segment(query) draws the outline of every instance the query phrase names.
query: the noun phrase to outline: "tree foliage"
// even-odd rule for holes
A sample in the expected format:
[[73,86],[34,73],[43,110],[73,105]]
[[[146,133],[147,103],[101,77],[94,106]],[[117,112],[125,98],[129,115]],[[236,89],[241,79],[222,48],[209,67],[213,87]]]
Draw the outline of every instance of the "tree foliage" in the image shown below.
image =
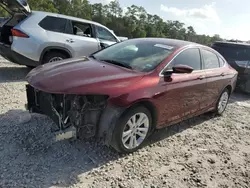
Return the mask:
[[[207,35],[198,35],[192,26],[185,26],[185,24],[178,21],[172,21],[168,20],[166,21],[157,15],[153,15],[148,13],[143,7],[134,5],[127,7],[125,11],[120,5],[118,0],[114,0],[107,4],[95,3],[97,4],[90,4],[88,0],[27,0],[32,10],[37,10],[58,13],[77,17],[92,20],[100,23],[106,26],[114,31],[117,35],[121,36],[125,36],[129,38],[148,37],[164,37],[185,40],[191,41],[207,45],[209,45],[217,40],[222,40],[219,35],[215,35],[211,37]],[[0,15],[5,16],[7,15],[5,11],[0,7]]]

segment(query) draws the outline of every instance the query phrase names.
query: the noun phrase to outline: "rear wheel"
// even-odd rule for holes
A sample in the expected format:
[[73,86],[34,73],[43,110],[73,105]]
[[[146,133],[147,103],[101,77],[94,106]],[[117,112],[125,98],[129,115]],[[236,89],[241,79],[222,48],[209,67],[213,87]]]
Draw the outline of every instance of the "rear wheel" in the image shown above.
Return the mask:
[[217,111],[215,111],[217,115],[222,115],[226,108],[229,100],[229,90],[226,88],[221,94],[219,99],[217,103],[216,110]]
[[139,149],[144,143],[148,137],[151,129],[152,127],[152,119],[151,114],[148,110],[147,108],[141,106],[130,110],[125,114],[122,116],[115,128],[113,134],[112,142],[111,143],[112,147],[116,149],[118,152],[125,153],[130,153],[135,151]]
[[62,60],[67,58],[67,54],[66,56],[65,54],[60,52],[53,51],[51,52],[46,53],[43,59],[43,63],[42,61],[43,64],[47,63],[51,63]]

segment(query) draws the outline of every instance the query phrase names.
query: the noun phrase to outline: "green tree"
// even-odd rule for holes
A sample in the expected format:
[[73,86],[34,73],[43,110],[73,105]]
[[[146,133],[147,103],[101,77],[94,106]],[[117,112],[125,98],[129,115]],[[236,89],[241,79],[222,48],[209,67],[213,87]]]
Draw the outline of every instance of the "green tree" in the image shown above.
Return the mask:
[[[211,37],[207,35],[198,35],[192,26],[186,27],[184,23],[176,20],[173,21],[169,20],[164,21],[162,18],[157,15],[150,14],[141,6],[132,5],[128,7],[125,13],[123,13],[123,10],[120,5],[118,0],[114,0],[109,3],[105,5],[100,3],[90,4],[88,0],[27,0],[32,10],[36,10],[59,13],[76,17],[92,20],[102,24],[113,30],[116,34],[121,36],[125,36],[129,38],[144,37],[166,37],[175,39],[179,39],[191,41],[207,45],[211,45],[215,41],[222,40],[220,36],[217,34]],[[0,8],[0,16],[5,17],[9,14],[2,8]]]
[[50,0],[29,0],[28,2],[30,6],[30,7],[32,10],[36,10],[50,12],[56,13],[59,11],[55,8],[54,3],[54,1]]

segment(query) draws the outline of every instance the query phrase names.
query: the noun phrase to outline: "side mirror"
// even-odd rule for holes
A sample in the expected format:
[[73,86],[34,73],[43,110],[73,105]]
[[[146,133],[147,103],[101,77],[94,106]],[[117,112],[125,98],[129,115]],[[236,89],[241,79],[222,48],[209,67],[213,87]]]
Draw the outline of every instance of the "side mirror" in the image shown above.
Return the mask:
[[191,73],[194,69],[192,67],[185,65],[180,65],[182,64],[178,65],[175,65],[173,68],[173,73]]
[[191,73],[194,69],[192,67],[185,65],[177,64],[179,65],[175,65],[172,69],[173,70],[165,70],[163,73],[163,75],[167,77],[170,76],[171,76],[172,73]]
[[107,47],[108,45],[102,42],[100,42],[101,49],[103,49]]

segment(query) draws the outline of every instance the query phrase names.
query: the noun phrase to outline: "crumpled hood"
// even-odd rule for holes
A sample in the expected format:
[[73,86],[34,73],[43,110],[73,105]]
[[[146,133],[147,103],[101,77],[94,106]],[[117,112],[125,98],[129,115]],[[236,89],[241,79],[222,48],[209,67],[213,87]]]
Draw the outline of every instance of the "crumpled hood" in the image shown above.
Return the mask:
[[42,91],[50,93],[80,94],[102,94],[113,95],[121,93],[126,93],[126,90],[131,90],[131,87],[135,87],[138,82],[143,77],[144,73],[137,72],[115,65],[95,60],[91,58],[81,57],[77,58],[68,59],[61,61],[42,65],[34,69],[28,74],[26,78],[29,84],[35,88]]

